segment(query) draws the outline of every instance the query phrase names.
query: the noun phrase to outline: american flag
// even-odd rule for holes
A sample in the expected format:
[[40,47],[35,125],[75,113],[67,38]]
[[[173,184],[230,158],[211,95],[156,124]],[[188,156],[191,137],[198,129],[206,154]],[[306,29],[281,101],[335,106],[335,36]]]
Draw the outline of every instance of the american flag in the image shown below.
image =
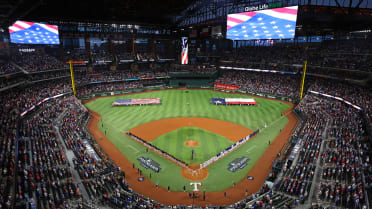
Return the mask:
[[182,40],[182,47],[181,60],[181,64],[188,64],[188,41],[187,37],[183,37]]
[[142,99],[119,99],[115,100],[112,104],[114,106],[121,106],[138,105],[142,105],[157,104],[161,104],[161,102],[160,98],[146,98]]
[[39,23],[28,22],[24,21],[16,21],[13,25],[9,27],[9,31],[11,42],[15,43],[28,44],[60,44],[59,39],[58,26]]
[[297,18],[298,6],[294,6],[290,7],[286,7],[273,9],[263,10],[251,12],[247,12],[235,14],[229,14],[227,18],[227,38],[234,40],[266,39],[279,39],[294,38],[295,34],[296,22]]

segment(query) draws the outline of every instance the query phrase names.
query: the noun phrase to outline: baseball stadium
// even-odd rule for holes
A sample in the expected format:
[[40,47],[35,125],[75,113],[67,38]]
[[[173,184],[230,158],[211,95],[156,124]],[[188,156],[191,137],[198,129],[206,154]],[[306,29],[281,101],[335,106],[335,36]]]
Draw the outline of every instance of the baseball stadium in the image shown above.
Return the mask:
[[110,0],[102,1],[0,0],[0,112],[0,208],[9,209],[139,209],[150,208],[303,209],[371,209],[372,200],[372,169],[371,156],[372,122],[372,2],[368,0],[312,0],[308,1],[294,0],[285,1],[263,0],[196,0],[192,1]]

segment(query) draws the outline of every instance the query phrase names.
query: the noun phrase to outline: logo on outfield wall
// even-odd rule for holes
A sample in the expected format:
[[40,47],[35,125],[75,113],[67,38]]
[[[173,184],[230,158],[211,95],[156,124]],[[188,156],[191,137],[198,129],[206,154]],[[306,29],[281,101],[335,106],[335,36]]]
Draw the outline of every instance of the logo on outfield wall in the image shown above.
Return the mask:
[[150,158],[149,158],[140,157],[136,159],[139,161],[140,161],[140,165],[147,169],[150,169],[156,172],[159,172],[161,170],[160,165],[160,164],[155,161],[154,161]]
[[237,158],[230,163],[229,164],[228,170],[232,172],[234,172],[238,170],[238,169],[242,169],[247,166],[247,163],[250,159],[246,157],[241,157],[243,158]]

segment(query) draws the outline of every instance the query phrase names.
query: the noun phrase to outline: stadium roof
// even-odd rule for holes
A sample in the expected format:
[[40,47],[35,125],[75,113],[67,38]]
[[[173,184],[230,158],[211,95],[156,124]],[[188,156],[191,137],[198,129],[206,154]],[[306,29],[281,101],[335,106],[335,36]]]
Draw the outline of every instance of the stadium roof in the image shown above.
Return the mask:
[[[179,16],[186,18],[190,18],[187,12],[189,7],[202,1],[201,7],[205,9],[207,4],[215,3],[216,4],[213,8],[220,6],[225,7],[221,2],[234,2],[238,5],[249,0],[213,0],[106,0],[97,2],[89,0],[0,0],[0,28],[5,29],[16,20],[35,21],[54,23],[59,21],[88,22],[136,24],[151,24],[165,26],[172,26],[172,17]],[[372,9],[369,9],[371,5],[367,4],[362,8],[354,8],[358,6],[348,8],[336,6],[305,5],[301,6],[301,12],[298,17],[296,34],[299,35],[329,34],[335,31],[344,32],[363,30],[372,28]],[[215,24],[222,25],[226,22],[226,14],[223,13],[213,17],[218,20]],[[213,19],[212,15],[202,15],[199,10],[194,10],[195,16],[209,16]],[[349,2],[359,3],[372,1],[372,0],[349,0]],[[205,24],[199,22],[195,24],[199,27],[205,27]],[[204,23],[210,25],[209,19],[206,19]],[[211,12],[216,15],[215,9]]]
[[170,24],[172,16],[184,10],[192,1],[188,0],[106,0],[102,1],[82,0],[4,0],[0,0],[0,24],[5,27],[18,19],[33,21],[39,21],[46,22],[50,20],[87,21],[92,21],[123,22],[159,24]]

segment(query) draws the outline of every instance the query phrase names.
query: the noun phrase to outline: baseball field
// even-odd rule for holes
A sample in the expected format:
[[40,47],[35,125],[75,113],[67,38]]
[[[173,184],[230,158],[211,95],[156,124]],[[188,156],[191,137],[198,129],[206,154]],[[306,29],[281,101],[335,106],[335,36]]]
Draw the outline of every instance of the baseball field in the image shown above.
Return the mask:
[[[292,105],[284,102],[242,94],[232,94],[223,92],[207,90],[181,90],[167,90],[98,98],[89,101],[85,104],[92,114],[92,119],[88,127],[104,149],[117,164],[122,166],[127,175],[130,174],[133,183],[146,185],[150,183],[159,185],[159,192],[168,189],[173,193],[194,190],[189,182],[201,182],[202,186],[199,189],[208,193],[219,193],[233,187],[249,188],[248,184],[244,186],[247,176],[271,145],[279,143],[278,137],[284,129],[289,132],[286,126],[289,121],[288,117],[282,114],[290,109]],[[191,173],[150,149],[148,149],[125,134],[127,131],[134,133],[155,147],[190,165],[197,165],[209,159],[257,129],[261,131],[246,143],[206,168],[201,179],[192,180]],[[117,99],[127,99],[130,98],[161,98],[162,105],[135,106],[114,106],[110,105]],[[254,98],[258,104],[254,106],[211,105],[211,98]],[[151,160],[160,168],[159,172],[144,167],[139,158]],[[233,163],[242,158],[249,158],[245,165],[233,171],[229,170]],[[144,182],[134,182],[140,176],[146,177]],[[152,198],[156,199],[156,193]],[[277,153],[270,153],[275,156]],[[114,155],[118,155],[116,160]]]

